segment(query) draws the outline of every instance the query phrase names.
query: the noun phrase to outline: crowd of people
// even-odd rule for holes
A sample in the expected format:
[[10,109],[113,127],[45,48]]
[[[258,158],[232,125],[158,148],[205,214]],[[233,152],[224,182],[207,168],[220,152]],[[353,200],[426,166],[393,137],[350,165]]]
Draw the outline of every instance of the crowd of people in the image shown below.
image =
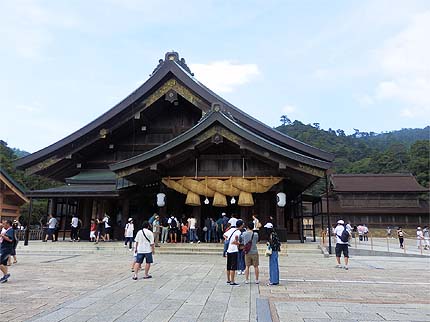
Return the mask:
[[[219,219],[215,221],[210,217],[205,219],[202,236],[205,242],[219,242],[224,243],[224,251],[223,255],[226,259],[226,284],[233,286],[237,286],[235,275],[245,275],[245,283],[250,284],[250,268],[253,267],[255,276],[254,282],[259,285],[259,256],[257,247],[261,225],[256,215],[252,215],[254,219],[246,224],[233,214],[228,218],[226,213],[222,213]],[[153,255],[158,243],[177,243],[179,239],[183,243],[199,243],[200,241],[197,231],[197,220],[193,215],[180,221],[173,215],[160,220],[159,215],[155,214],[149,220],[144,222],[141,229],[137,231],[133,246],[134,225],[133,219],[129,218],[124,230],[124,246],[133,251],[133,260],[131,266],[133,280],[137,280],[144,261],[145,262],[143,279],[153,278],[149,273],[153,259]],[[268,222],[264,227],[268,239],[266,253],[269,258],[269,280],[268,285],[279,285],[279,272],[278,255],[281,245],[277,234],[272,223]]]

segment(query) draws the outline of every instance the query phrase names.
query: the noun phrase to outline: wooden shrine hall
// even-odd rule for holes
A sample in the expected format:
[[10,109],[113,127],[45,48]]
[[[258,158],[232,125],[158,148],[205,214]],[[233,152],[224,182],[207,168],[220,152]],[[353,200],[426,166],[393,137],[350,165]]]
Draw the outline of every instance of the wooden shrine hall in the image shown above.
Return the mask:
[[29,192],[28,197],[49,199],[49,210],[61,219],[60,229],[67,230],[71,215],[77,213],[83,223],[83,228],[89,229],[91,219],[102,217],[105,212],[112,218],[116,237],[121,238],[127,218],[133,217],[138,225],[156,212],[163,216],[175,215],[179,219],[194,214],[201,224],[207,217],[218,218],[222,212],[233,213],[246,221],[255,213],[263,224],[272,216],[282,239],[300,239],[300,215],[302,193],[319,179],[325,176],[335,156],[289,137],[255,119],[223,99],[198,81],[185,62],[176,52],[168,52],[145,83],[118,104],[84,127],[61,140],[39,151],[20,159],[16,163],[17,168],[62,182],[63,186]]

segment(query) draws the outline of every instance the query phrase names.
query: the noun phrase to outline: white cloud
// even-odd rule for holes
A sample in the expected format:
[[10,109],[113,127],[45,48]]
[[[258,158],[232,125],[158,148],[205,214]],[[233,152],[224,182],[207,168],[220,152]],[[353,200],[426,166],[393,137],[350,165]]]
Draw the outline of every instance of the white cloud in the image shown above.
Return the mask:
[[288,116],[289,114],[293,114],[297,111],[297,107],[293,105],[287,105],[282,108],[282,112],[286,114]]
[[379,60],[385,80],[378,83],[376,90],[376,98],[382,100],[391,100],[399,103],[405,106],[401,112],[402,116],[415,117],[430,117],[430,43],[429,39],[430,25],[430,11],[414,15],[407,27],[386,41],[381,49],[377,51],[377,57]]
[[258,66],[255,64],[236,64],[229,61],[215,61],[207,64],[191,64],[190,67],[195,74],[196,78],[212,90],[219,93],[226,92],[233,92],[237,86],[245,84],[256,78],[260,73]]

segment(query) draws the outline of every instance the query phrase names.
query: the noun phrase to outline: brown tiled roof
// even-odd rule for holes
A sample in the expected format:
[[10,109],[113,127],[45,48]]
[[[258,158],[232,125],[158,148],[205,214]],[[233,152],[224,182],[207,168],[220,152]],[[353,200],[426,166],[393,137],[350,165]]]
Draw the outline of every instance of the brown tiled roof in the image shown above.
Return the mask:
[[332,190],[335,192],[429,192],[429,189],[420,185],[412,174],[334,174],[330,177]]

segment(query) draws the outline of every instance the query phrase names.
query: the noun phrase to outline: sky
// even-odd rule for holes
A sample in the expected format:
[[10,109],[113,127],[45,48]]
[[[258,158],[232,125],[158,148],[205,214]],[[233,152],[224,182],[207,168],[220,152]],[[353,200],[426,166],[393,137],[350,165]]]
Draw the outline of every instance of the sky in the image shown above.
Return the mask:
[[322,128],[342,129],[351,134],[354,130],[379,132],[408,128],[426,127],[430,122],[430,1],[398,0],[349,0],[242,1],[236,0],[212,1],[197,0],[165,1],[134,0],[10,1],[0,1],[0,139],[5,140],[10,146],[33,152],[52,144],[87,124],[119,102],[144,82],[167,51],[175,50],[185,59],[198,80],[239,108],[270,126],[279,126],[281,114],[306,123],[319,123]]

